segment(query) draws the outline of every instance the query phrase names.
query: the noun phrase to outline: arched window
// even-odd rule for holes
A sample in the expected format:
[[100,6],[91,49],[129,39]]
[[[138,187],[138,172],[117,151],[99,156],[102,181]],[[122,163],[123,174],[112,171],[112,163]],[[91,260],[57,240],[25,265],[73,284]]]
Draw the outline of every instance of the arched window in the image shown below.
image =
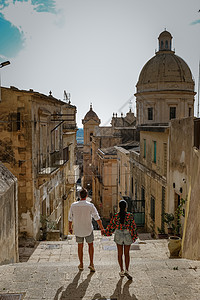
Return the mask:
[[163,48],[163,41],[161,41],[161,51]]
[[168,40],[166,40],[165,43],[165,48],[168,49]]

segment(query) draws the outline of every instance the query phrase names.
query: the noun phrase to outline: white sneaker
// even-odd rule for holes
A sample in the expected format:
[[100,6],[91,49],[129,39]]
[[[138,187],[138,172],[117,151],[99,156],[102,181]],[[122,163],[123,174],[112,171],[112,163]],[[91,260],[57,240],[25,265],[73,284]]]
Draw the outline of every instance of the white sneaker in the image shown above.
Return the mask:
[[127,270],[124,272],[124,275],[130,280],[132,280],[132,277]]
[[120,271],[119,273],[120,277],[124,277],[125,276],[124,271]]

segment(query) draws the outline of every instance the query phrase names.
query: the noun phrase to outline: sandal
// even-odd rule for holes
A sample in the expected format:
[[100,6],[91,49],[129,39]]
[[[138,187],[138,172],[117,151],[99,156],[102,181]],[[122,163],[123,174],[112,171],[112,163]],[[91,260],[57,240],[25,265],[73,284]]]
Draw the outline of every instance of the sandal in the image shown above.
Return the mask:
[[125,276],[124,271],[120,271],[119,273],[120,277],[124,277]]
[[130,280],[132,280],[132,277],[127,270],[124,272],[124,275]]
[[94,267],[94,266],[89,265],[88,267],[90,270],[90,272],[95,272],[96,271]]
[[85,269],[79,265],[78,268],[81,272],[82,271]]

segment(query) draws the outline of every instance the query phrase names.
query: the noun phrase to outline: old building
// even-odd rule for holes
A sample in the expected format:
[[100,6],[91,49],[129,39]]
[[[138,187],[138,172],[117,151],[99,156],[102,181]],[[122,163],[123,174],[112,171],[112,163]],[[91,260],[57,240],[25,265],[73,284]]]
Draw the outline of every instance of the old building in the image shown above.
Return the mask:
[[172,37],[170,33],[164,30],[158,37],[159,45],[159,49],[153,57],[145,64],[140,73],[138,81],[136,86],[137,90],[135,96],[136,96],[137,118],[137,124],[151,124],[168,123],[171,119],[178,118],[178,119],[194,115],[194,81],[190,69],[184,60],[175,54],[175,51],[172,51]]
[[[170,135],[169,135],[171,151],[169,157],[169,199],[173,199],[173,201],[169,202],[169,211],[174,211],[180,203],[180,198],[187,199],[184,209],[184,216],[181,221],[183,226],[182,251],[182,256],[191,259],[200,259],[200,237],[199,228],[200,224],[199,220],[200,206],[199,202],[200,188],[200,119],[195,119],[191,117],[180,120],[173,120],[170,129]],[[183,131],[184,135],[179,133]]]
[[118,202],[122,199],[126,200],[128,204],[128,211],[132,211],[132,200],[133,186],[133,182],[130,178],[130,172],[131,158],[130,158],[132,149],[133,150],[137,150],[140,142],[134,141],[128,143],[120,145],[115,147],[117,151],[117,194]]
[[[113,114],[111,122],[111,126],[102,126],[96,127],[93,135],[92,142],[92,162],[93,180],[92,185],[93,197],[93,201],[98,207],[100,194],[101,194],[103,206],[108,208],[102,210],[103,215],[102,216],[107,219],[112,212],[116,211],[118,204],[118,200],[122,196],[118,195],[117,188],[117,172],[111,171],[112,175],[112,186],[116,191],[116,192],[101,193],[101,188],[104,183],[99,181],[101,177],[99,171],[99,160],[107,163],[114,166],[109,169],[115,168],[115,164],[116,162],[113,155],[118,155],[114,146],[123,144],[136,139],[137,136],[136,131],[136,118],[134,114],[131,109],[124,117],[122,113],[118,118],[117,114]],[[103,161],[100,154],[100,150],[103,152],[105,156]],[[104,200],[104,195],[106,195],[106,200]],[[110,150],[113,153],[110,156]]]
[[32,90],[26,91],[11,87],[11,88],[1,88],[2,95],[0,105],[1,117],[0,130],[1,134],[0,141],[0,159],[15,176],[18,180],[18,203],[19,225],[19,232],[36,239],[40,237],[40,227],[50,230],[55,229],[59,230],[61,235],[67,234],[66,222],[68,202],[74,199],[75,190],[74,185],[76,169],[74,165],[74,150],[76,142],[76,107],[65,101],[58,100],[51,95],[47,96],[39,93]]
[[0,250],[0,265],[10,263],[17,262],[19,261],[18,244],[18,207],[17,184],[17,180],[9,170],[0,162]]
[[[171,143],[169,136],[171,128],[170,120],[175,119],[180,119],[193,116],[194,104],[194,83],[190,69],[183,59],[177,56],[172,50],[172,37],[169,32],[165,31],[159,35],[159,49],[155,56],[146,63],[141,72],[136,87],[137,122],[140,133],[140,147],[131,153],[131,177],[130,179],[133,183],[132,197],[136,211],[141,212],[145,209],[145,216],[143,224],[144,228],[156,234],[160,231],[164,231],[165,227],[163,216],[165,212],[174,212],[174,201],[181,195],[181,190],[177,191],[177,197],[171,197],[171,191],[169,168],[169,164],[175,145]],[[183,137],[185,134],[184,130],[178,133]]]
[[90,109],[86,114],[83,120],[82,121],[84,133],[84,137],[83,156],[83,186],[89,191],[93,190],[92,189],[92,138],[94,134],[95,129],[99,127],[100,122],[101,122],[97,115],[93,110],[91,105],[90,104]]
[[117,211],[118,206],[117,185],[117,150],[113,146],[108,148],[98,149],[97,153],[96,164],[96,169],[93,175],[93,179],[95,188],[93,192],[93,201],[98,209],[101,215],[104,219],[109,220],[112,214]]

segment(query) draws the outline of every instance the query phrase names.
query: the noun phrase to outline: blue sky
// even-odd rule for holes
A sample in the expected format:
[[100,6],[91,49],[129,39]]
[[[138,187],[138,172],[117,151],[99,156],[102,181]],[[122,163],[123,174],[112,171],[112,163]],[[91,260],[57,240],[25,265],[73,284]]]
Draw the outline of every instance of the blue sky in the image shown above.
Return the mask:
[[1,57],[16,57],[19,52],[19,51],[23,49],[26,38],[25,37],[22,28],[15,26],[11,21],[7,20],[4,14],[5,9],[9,9],[9,5],[10,7],[12,5],[14,8],[18,1],[19,2],[23,5],[24,2],[28,3],[33,6],[33,10],[38,13],[41,13],[46,12],[54,14],[56,13],[55,6],[55,1],[53,0],[16,0],[10,1],[6,0],[2,0],[2,2],[0,6],[0,34],[1,38],[0,49],[0,53]]
[[0,14],[0,33],[1,39],[0,48],[0,52],[1,56],[6,57],[13,57],[17,55],[19,51],[23,48],[23,41],[24,43],[23,33],[19,31],[20,30],[16,27],[12,25],[12,23],[4,19],[2,14]]
[[135,0],[2,0],[0,4],[0,57],[1,61],[10,60],[11,64],[1,70],[2,86],[15,86],[20,89],[31,89],[46,94],[51,90],[56,98],[63,99],[64,89],[71,94],[71,103],[77,106],[77,120],[78,126],[82,126],[81,121],[89,109],[91,101],[95,111],[102,121],[102,125],[108,125],[113,113],[126,113],[129,109],[129,100],[132,99],[132,107],[135,111],[135,88],[141,70],[145,63],[154,55],[158,45],[157,37],[166,27],[173,37],[173,46],[177,55],[183,58],[191,69],[196,85],[197,92],[198,67],[200,56],[200,13],[198,13],[200,6],[199,0],[188,1],[176,0],[145,0],[141,1]]

